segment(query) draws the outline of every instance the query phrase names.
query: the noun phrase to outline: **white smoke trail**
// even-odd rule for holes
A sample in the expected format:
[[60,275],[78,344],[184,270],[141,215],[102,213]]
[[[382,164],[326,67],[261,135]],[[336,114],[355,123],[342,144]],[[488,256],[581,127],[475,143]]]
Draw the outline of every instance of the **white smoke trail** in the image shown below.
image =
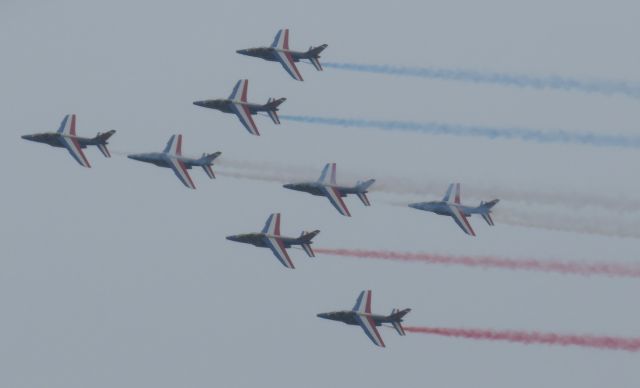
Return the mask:
[[[572,210],[575,202],[569,202],[565,209],[557,208],[565,204],[558,198],[552,198],[551,194],[543,195],[537,202],[533,194],[529,193],[523,201],[544,205],[551,205],[555,207],[544,211],[538,206],[534,207],[514,204],[512,199],[506,199],[500,195],[485,196],[485,200],[497,197],[502,199],[501,204],[494,210],[495,222],[510,225],[613,237],[640,238],[640,219],[629,215],[615,214],[607,215],[610,209],[606,209],[608,202],[598,203],[596,197],[588,198],[590,202],[589,206],[601,206],[596,212],[585,211],[577,212]],[[217,174],[221,176],[278,183],[283,184],[298,180],[313,180],[319,172],[315,169],[303,166],[283,166],[272,163],[241,161],[233,161],[225,158],[218,168]],[[420,194],[431,193],[432,198],[416,198],[410,202],[432,199],[438,199],[442,194],[442,190],[447,185],[439,184],[428,184],[418,185],[414,183],[403,185],[398,184],[393,178],[378,178],[376,191],[389,194]],[[380,202],[402,207],[406,207],[409,201],[384,200]],[[368,176],[361,176],[357,178],[368,178]],[[615,205],[615,200],[610,203]],[[496,189],[494,193],[501,191]]]
[[[519,202],[525,205],[548,205],[559,206],[575,210],[588,210],[594,208],[626,214],[640,211],[640,200],[621,197],[606,197],[594,195],[589,193],[560,191],[548,192],[525,190],[482,183],[475,183],[463,188],[465,197],[486,200],[497,198],[509,202]],[[230,169],[226,173],[235,174],[238,179],[250,174],[253,179],[272,181],[282,183],[289,183],[293,180],[313,180],[318,177],[322,166],[312,167],[299,164],[291,165],[269,162],[242,161],[221,157],[218,162],[218,166]],[[366,171],[359,175],[341,169],[338,173],[338,181],[353,182],[367,178],[375,178],[376,182],[370,191],[387,193],[428,197],[435,199],[441,198],[451,182],[435,179],[425,180],[418,182],[414,179],[388,176],[378,176]]]

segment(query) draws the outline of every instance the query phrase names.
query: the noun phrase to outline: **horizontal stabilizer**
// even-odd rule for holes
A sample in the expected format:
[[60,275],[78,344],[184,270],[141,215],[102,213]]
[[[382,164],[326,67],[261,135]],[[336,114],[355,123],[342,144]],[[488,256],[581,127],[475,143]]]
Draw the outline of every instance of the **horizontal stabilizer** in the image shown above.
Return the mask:
[[98,148],[102,153],[105,157],[110,158],[111,156],[109,151],[106,145],[107,144],[98,144],[97,146]]
[[357,193],[358,198],[362,201],[365,206],[369,206],[371,205],[369,200],[366,194],[367,193]]
[[310,244],[306,243],[302,244],[301,245],[306,254],[310,257],[315,257],[315,254],[312,249]]
[[494,223],[490,214],[488,213],[485,213],[481,214],[484,220],[486,221],[488,225],[493,226],[494,226]]
[[405,336],[406,334],[403,328],[401,323],[399,322],[393,322],[392,324],[394,328],[398,333],[401,336]]
[[267,112],[269,116],[276,125],[280,124],[280,121],[276,111],[274,110],[269,110]]
[[319,59],[315,58],[310,58],[310,61],[315,68],[319,71],[322,71],[323,69],[319,61]]
[[210,179],[215,179],[215,175],[212,169],[212,166],[208,164],[206,164],[202,166],[204,170]]

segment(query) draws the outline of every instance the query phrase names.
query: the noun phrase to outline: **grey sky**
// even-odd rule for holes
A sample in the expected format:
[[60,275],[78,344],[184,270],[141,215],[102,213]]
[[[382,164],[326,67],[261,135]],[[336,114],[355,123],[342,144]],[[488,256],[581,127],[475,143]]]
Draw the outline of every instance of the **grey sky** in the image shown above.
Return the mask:
[[[282,189],[279,184],[222,177],[212,182],[199,169],[191,172],[198,190],[186,190],[170,171],[125,159],[123,153],[161,150],[171,133],[184,133],[184,153],[223,152],[221,160],[263,162],[309,168],[314,179],[326,162],[338,162],[338,178],[398,177],[425,184],[461,181],[463,197],[475,203],[493,188],[546,193],[586,193],[610,202],[638,198],[640,191],[636,170],[640,158],[636,150],[396,133],[283,122],[278,128],[266,117],[256,118],[263,137],[250,137],[233,116],[192,106],[191,101],[227,96],[238,79],[248,77],[250,101],[263,102],[270,97],[287,97],[282,114],[407,120],[629,134],[638,134],[639,101],[631,98],[361,74],[299,66],[306,82],[296,83],[276,64],[234,54],[236,49],[270,44],[278,28],[291,28],[290,45],[297,50],[327,42],[323,58],[329,61],[464,68],[541,75],[547,74],[640,81],[636,1],[555,1],[521,2],[492,0],[483,2],[309,2],[3,1],[0,5],[1,156],[5,176],[0,204],[2,245],[0,265],[0,387],[64,387],[347,386],[638,387],[640,354],[634,353],[463,340],[414,334],[400,339],[391,329],[381,331],[388,348],[377,350],[357,328],[317,319],[316,312],[351,307],[360,289],[372,288],[375,311],[412,307],[406,321],[412,325],[514,329],[640,336],[639,281],[354,260],[324,256],[311,260],[298,250],[290,251],[298,269],[287,272],[269,252],[225,241],[226,235],[260,229],[270,212],[282,211],[284,234],[319,228],[317,246],[583,260],[637,262],[638,240],[501,224],[499,212],[491,229],[479,218],[470,219],[479,237],[466,237],[450,219],[388,204],[395,201],[427,200],[442,193],[408,194],[371,193],[372,208],[365,208],[353,197],[346,201],[354,217],[342,218],[325,200]],[[22,133],[55,130],[66,113],[77,113],[80,136],[115,128],[111,161],[92,148],[86,153],[94,168],[81,169],[66,152],[19,139]],[[603,224],[608,229],[637,224],[638,209],[624,213],[531,202],[530,214]],[[507,199],[497,207],[525,206]]]

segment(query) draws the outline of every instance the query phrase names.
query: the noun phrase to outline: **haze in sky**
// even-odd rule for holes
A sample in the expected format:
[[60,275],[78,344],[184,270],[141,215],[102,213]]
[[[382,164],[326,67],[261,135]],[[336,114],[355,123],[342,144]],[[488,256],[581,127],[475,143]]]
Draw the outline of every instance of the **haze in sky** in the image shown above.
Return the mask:
[[[278,29],[290,28],[290,48],[300,50],[327,43],[320,62],[441,69],[623,83],[633,86],[640,82],[638,7],[636,2],[539,1],[534,3],[499,1],[300,2],[122,1],[4,1],[0,3],[0,107],[0,157],[4,167],[0,225],[2,252],[0,262],[0,387],[196,387],[215,386],[524,387],[638,387],[640,352],[474,340],[415,333],[400,338],[392,329],[380,328],[387,348],[374,347],[359,328],[316,318],[318,312],[351,308],[360,290],[372,289],[375,313],[388,314],[394,308],[412,308],[405,319],[408,326],[530,331],[640,337],[639,280],[632,277],[589,276],[351,258],[320,253],[311,260],[300,250],[289,250],[297,269],[287,270],[267,250],[228,241],[224,236],[260,230],[269,214],[282,213],[282,234],[320,229],[313,247],[465,256],[637,264],[640,185],[635,167],[640,161],[638,148],[429,133],[284,120],[276,127],[267,116],[254,117],[262,136],[250,136],[234,116],[192,105],[193,101],[227,97],[237,80],[249,78],[249,102],[286,97],[280,115],[358,120],[397,121],[489,128],[515,128],[637,138],[640,100],[627,93],[605,93],[349,71],[330,66],[320,73],[307,63],[298,64],[305,82],[294,81],[278,64],[236,54],[235,50],[270,44]],[[324,199],[281,188],[285,181],[316,179],[329,161],[337,163],[338,183],[377,178],[366,208],[353,196],[345,200],[353,217],[343,217]],[[127,159],[126,153],[161,151],[172,134],[183,134],[183,153],[193,156],[221,151],[212,181],[200,170],[190,171],[198,190],[186,189],[169,170]],[[90,136],[115,128],[108,160],[95,148],[85,150],[93,168],[81,168],[66,151],[20,139],[23,134],[56,130],[65,114],[77,113],[77,135]],[[492,228],[479,217],[469,218],[478,237],[467,236],[448,218],[408,208],[407,203],[441,199],[449,182],[461,182],[463,202],[472,205],[499,197]]]

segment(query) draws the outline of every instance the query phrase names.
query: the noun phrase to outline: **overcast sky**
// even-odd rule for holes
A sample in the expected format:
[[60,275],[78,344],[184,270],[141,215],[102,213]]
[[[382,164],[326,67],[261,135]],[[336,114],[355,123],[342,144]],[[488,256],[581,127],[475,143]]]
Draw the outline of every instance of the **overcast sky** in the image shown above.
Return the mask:
[[[358,328],[315,318],[318,312],[351,308],[360,290],[373,289],[373,310],[382,313],[411,306],[408,325],[530,330],[640,337],[639,282],[635,280],[357,260],[320,255],[311,260],[298,250],[289,251],[297,269],[284,269],[268,251],[224,240],[227,235],[260,230],[270,212],[281,212],[283,233],[296,236],[302,230],[321,229],[316,246],[549,259],[638,262],[638,150],[403,133],[284,122],[277,127],[266,117],[255,118],[262,137],[250,136],[234,116],[194,106],[191,101],[228,96],[237,79],[249,78],[249,100],[263,103],[270,97],[288,97],[281,114],[418,121],[638,135],[640,100],[624,97],[356,73],[299,65],[305,82],[293,81],[278,64],[235,54],[237,49],[270,44],[278,28],[291,28],[290,44],[295,50],[328,43],[322,61],[456,68],[535,75],[555,74],[583,79],[640,80],[638,5],[633,1],[395,1],[373,6],[373,2],[229,1],[4,1],[0,2],[0,128],[0,153],[5,177],[0,204],[1,257],[0,262],[0,387],[152,387],[271,386],[544,387],[637,387],[640,382],[640,353],[478,341],[413,334],[400,338],[393,330],[381,329],[387,348],[376,348]],[[338,181],[349,185],[357,179],[377,178],[381,188],[398,181],[425,191],[394,194],[381,190],[370,194],[371,209],[350,196],[351,219],[340,216],[325,199],[283,189],[281,183],[229,177],[230,169],[249,164],[284,179],[317,178],[325,162],[338,162]],[[126,152],[160,151],[173,133],[182,133],[184,154],[221,151],[219,178],[211,182],[201,169],[191,171],[197,190],[187,190],[169,170],[125,159]],[[462,181],[463,200],[472,203],[501,197],[492,229],[480,218],[470,218],[478,237],[465,236],[450,219],[396,205],[440,198],[449,182]],[[118,130],[110,145],[114,158],[106,159],[93,147],[85,152],[93,168],[81,168],[65,151],[19,139],[22,134],[55,130],[67,113],[76,113],[78,135],[94,136],[97,131]],[[593,199],[590,204],[575,201],[586,196]]]

